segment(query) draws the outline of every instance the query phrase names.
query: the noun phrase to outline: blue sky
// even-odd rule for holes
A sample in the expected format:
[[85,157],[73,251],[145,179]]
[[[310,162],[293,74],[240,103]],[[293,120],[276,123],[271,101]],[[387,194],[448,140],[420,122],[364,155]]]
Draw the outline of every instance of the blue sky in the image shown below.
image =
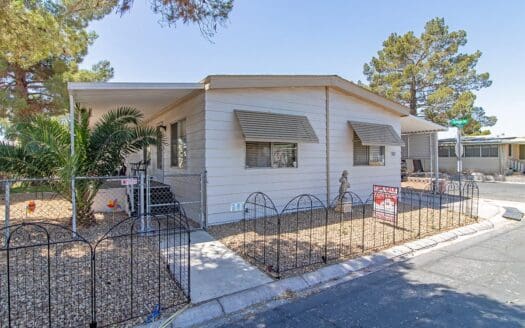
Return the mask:
[[467,31],[469,41],[463,51],[481,50],[483,54],[477,71],[490,73],[494,85],[478,93],[477,105],[484,107],[489,114],[498,115],[499,123],[491,129],[496,134],[525,136],[525,70],[523,61],[525,50],[525,1],[359,1],[317,1],[237,0],[226,27],[220,29],[211,42],[202,37],[197,27],[180,25],[175,28],[162,27],[144,0],[136,0],[132,11],[124,16],[113,14],[89,26],[100,36],[91,48],[83,66],[89,66],[101,59],[109,59],[115,69],[114,81],[179,82],[195,82],[210,74],[336,74],[354,81],[363,80],[362,67],[380,48],[383,41],[392,32],[404,33],[410,30],[420,33],[426,21],[436,16],[443,17],[452,30],[463,29]]

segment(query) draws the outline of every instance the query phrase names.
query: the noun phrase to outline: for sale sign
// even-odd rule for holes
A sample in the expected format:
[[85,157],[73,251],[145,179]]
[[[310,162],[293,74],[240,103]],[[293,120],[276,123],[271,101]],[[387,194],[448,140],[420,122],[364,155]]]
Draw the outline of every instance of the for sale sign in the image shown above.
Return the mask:
[[122,183],[120,184],[124,186],[129,185],[136,185],[138,182],[139,181],[135,178],[125,178],[127,179],[122,179],[120,182]]
[[379,185],[373,185],[373,214],[375,218],[385,220],[385,221],[396,222],[397,218],[398,205],[399,191],[398,187],[383,186]]

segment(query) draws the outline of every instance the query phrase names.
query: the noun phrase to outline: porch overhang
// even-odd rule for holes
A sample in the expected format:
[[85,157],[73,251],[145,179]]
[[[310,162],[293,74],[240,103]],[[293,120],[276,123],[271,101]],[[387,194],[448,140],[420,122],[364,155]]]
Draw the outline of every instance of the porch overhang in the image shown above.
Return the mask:
[[439,132],[446,131],[449,129],[448,128],[413,115],[409,115],[401,118],[401,135],[412,134],[423,134]]
[[204,90],[204,84],[200,83],[110,83],[70,82],[68,85],[69,96],[72,97],[73,102],[92,109],[93,115],[92,122],[96,122],[104,113],[121,106],[133,107],[144,113],[144,121],[148,121],[171,107],[187,98]]

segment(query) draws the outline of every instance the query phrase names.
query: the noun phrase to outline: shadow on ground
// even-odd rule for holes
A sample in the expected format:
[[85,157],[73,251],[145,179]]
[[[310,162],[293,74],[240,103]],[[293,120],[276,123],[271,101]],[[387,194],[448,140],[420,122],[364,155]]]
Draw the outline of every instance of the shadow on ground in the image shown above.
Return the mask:
[[525,307],[510,303],[503,303],[486,295],[460,291],[443,283],[425,283],[420,280],[432,280],[432,273],[423,273],[427,278],[420,279],[414,278],[412,264],[400,263],[389,268],[349,282],[313,295],[256,315],[246,316],[241,321],[226,324],[222,327],[393,327],[523,327],[525,323]]

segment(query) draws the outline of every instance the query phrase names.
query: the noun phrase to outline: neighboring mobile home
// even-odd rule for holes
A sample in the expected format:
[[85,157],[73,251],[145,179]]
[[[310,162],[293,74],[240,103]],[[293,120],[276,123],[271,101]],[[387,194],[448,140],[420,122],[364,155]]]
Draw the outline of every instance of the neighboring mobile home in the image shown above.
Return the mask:
[[71,103],[77,102],[93,109],[94,120],[106,111],[122,105],[135,107],[143,111],[147,123],[166,133],[167,146],[148,150],[152,161],[147,171],[161,180],[168,175],[206,172],[206,183],[204,192],[205,220],[210,225],[241,219],[243,215],[241,203],[254,191],[266,192],[280,208],[294,196],[304,193],[314,194],[325,203],[337,196],[339,186],[338,180],[343,170],[349,170],[350,189],[366,200],[374,184],[399,186],[403,140],[415,135],[414,140],[422,138],[428,142],[413,143],[412,155],[424,160],[428,169],[437,170],[437,131],[444,131],[443,127],[410,115],[408,108],[386,99],[336,75],[317,76],[227,75],[209,76],[199,83],[69,83]]
[[[477,172],[488,174],[510,174],[515,172],[520,173],[525,173],[525,137],[516,137],[466,136],[462,138],[462,144],[464,149],[462,163],[464,171]],[[449,172],[456,172],[457,160],[455,152],[456,139],[453,138],[439,140],[439,166],[442,171]]]

